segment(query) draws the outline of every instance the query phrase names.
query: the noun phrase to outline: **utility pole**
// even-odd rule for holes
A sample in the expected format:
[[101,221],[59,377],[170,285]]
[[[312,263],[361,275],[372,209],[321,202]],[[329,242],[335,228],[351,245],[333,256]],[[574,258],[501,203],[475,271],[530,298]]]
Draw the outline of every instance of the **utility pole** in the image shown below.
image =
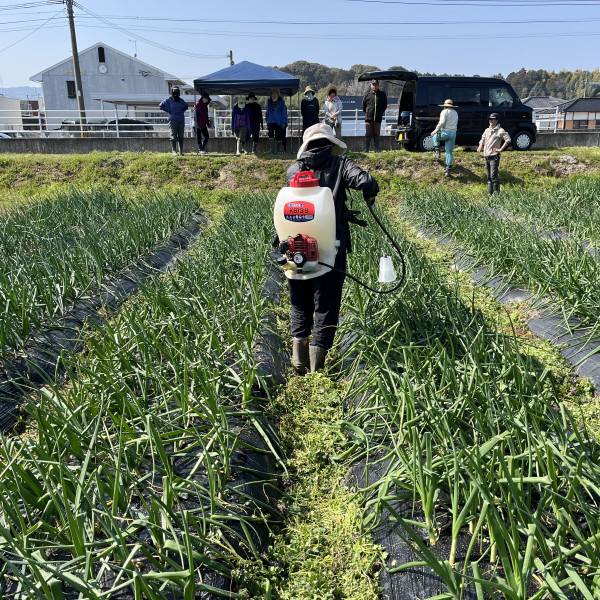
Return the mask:
[[233,53],[230,49],[229,56],[230,62],[230,66],[233,66],[235,64],[233,60]]
[[76,37],[74,21],[73,6],[73,0],[63,0],[66,4],[69,24],[72,50],[76,92],[80,119],[81,130],[83,134],[83,126],[85,122],[85,110],[79,61]]

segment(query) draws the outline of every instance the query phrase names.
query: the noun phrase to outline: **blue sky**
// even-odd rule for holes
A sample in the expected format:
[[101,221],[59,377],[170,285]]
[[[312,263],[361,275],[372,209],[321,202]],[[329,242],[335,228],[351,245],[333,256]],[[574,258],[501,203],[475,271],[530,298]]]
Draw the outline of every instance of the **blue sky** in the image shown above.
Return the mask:
[[[423,72],[490,75],[500,73],[505,75],[520,68],[556,70],[595,69],[600,66],[600,0],[336,0],[295,2],[247,0],[172,2],[149,0],[81,0],[74,10],[79,50],[101,41],[131,55],[188,81],[228,66],[230,50],[236,63],[245,60],[261,64],[281,66],[301,59],[343,69],[359,63],[387,68],[395,64]],[[71,51],[65,6],[56,0],[34,0],[28,9],[15,0],[0,0],[0,87],[33,85],[29,77],[69,56]]]

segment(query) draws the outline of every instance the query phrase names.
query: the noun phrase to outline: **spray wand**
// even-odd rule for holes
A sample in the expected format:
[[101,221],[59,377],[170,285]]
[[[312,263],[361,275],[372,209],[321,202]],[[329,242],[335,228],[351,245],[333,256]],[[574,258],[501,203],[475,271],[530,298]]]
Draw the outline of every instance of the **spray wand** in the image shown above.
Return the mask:
[[[318,264],[340,272],[347,276],[368,290],[378,294],[388,294],[396,291],[404,283],[406,275],[406,265],[403,254],[394,239],[385,228],[373,210],[372,206],[374,203],[375,198],[370,198],[365,200],[370,212],[376,222],[391,242],[400,258],[402,267],[402,273],[399,283],[392,288],[387,290],[378,290],[373,288],[368,285],[344,270],[328,264],[320,262]],[[380,261],[380,274],[379,281],[384,282],[395,281],[395,276],[391,263],[391,259],[384,254]],[[360,211],[349,211],[349,221],[361,226],[366,226],[366,221],[357,219],[356,216]],[[388,278],[390,268],[393,274],[393,279]]]

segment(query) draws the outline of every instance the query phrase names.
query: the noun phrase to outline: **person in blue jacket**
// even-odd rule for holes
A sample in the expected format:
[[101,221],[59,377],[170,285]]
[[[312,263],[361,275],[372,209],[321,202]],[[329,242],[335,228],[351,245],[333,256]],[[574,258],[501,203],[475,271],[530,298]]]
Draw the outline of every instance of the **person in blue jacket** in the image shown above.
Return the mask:
[[180,87],[174,86],[171,91],[171,95],[160,103],[159,109],[168,113],[168,121],[170,129],[170,139],[173,155],[183,155],[183,144],[185,125],[185,113],[188,109],[187,102],[180,98]]
[[275,154],[279,153],[281,144],[285,139],[287,125],[288,121],[287,112],[287,108],[284,100],[280,95],[279,88],[273,88],[270,93],[270,97],[267,103],[266,118],[270,148],[269,153]]

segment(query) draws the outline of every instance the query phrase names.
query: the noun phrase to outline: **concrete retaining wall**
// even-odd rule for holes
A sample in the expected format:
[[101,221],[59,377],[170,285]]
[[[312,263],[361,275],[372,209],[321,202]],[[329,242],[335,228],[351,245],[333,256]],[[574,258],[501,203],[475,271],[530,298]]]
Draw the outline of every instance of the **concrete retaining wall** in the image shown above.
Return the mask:
[[[0,153],[80,154],[85,154],[95,151],[101,152],[120,151],[143,152],[170,152],[169,140],[165,138],[142,138],[127,137],[123,138],[48,138],[0,139]],[[592,147],[600,146],[600,132],[570,132],[539,133],[534,148],[583,146]],[[210,152],[234,154],[236,142],[234,138],[211,138],[208,147]],[[361,152],[364,150],[364,136],[350,136],[343,138],[349,150]],[[398,145],[391,136],[380,137],[380,150],[399,149]],[[288,143],[288,153],[296,153],[299,147],[299,139],[290,139]],[[196,147],[195,140],[186,137],[184,151],[195,152]],[[258,151],[264,153],[268,152],[268,138],[260,138]]]
[[564,131],[566,132],[548,133],[538,133],[536,137],[536,142],[533,148],[562,147],[571,147],[575,146],[596,147],[600,146],[600,131],[591,132],[585,131]]

